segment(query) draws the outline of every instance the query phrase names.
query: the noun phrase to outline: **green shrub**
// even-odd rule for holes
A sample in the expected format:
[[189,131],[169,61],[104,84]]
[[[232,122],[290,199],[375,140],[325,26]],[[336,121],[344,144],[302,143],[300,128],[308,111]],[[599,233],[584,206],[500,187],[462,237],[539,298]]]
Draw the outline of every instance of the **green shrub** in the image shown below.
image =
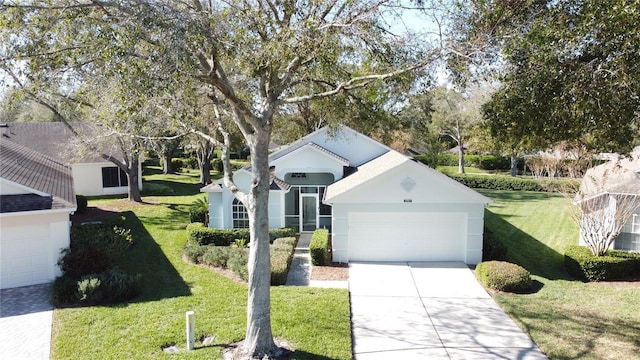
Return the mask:
[[83,276],[77,283],[77,298],[80,303],[89,305],[108,304],[117,303],[131,299],[139,294],[139,275],[132,276],[116,268],[112,268],[102,273]]
[[142,191],[141,191],[143,195],[172,195],[174,194],[174,190],[170,187],[166,185],[162,184],[146,182],[143,185]]
[[573,245],[565,249],[565,266],[568,273],[577,278],[589,281],[596,281],[619,280],[640,273],[640,254],[630,253],[618,250],[609,250],[602,256],[595,256],[588,247]]
[[295,249],[296,239],[295,237],[289,237],[287,238],[279,238],[275,240],[271,246],[271,285],[275,286],[280,285],[284,285],[286,281],[293,257]]
[[215,170],[219,173],[223,173],[223,164],[221,160],[222,159],[216,158],[211,163],[211,168]]
[[83,214],[87,212],[88,206],[88,201],[86,197],[87,196],[77,194],[76,197],[77,206],[77,210],[76,211],[81,214]]
[[229,257],[227,263],[228,268],[241,278],[242,280],[247,281],[248,279],[248,266],[247,268],[248,260],[248,253],[247,249],[234,248],[230,248]]
[[481,283],[487,287],[495,290],[509,292],[523,292],[529,290],[532,283],[530,273],[523,268],[515,264],[501,261],[489,261],[478,264],[475,271]]
[[62,255],[58,263],[61,269],[65,274],[74,278],[78,278],[86,274],[99,273],[104,271],[115,264],[117,260],[123,256],[125,252],[133,243],[133,239],[130,230],[115,226],[111,227],[104,224],[93,224],[75,227],[72,232],[69,248],[62,250]]
[[189,209],[190,221],[192,223],[201,223],[204,225],[208,223],[208,210],[207,208],[197,207],[192,207]]
[[329,251],[329,233],[327,229],[316,229],[312,236],[309,249],[310,249],[311,260],[313,265],[326,265],[328,261]]
[[201,263],[212,266],[216,267],[227,268],[227,264],[230,256],[230,249],[232,249],[228,247],[216,246],[206,246],[206,250],[202,256]]
[[183,165],[188,168],[191,169],[197,169],[199,168],[199,164],[197,158],[195,157],[188,157],[190,158],[183,159]]
[[471,188],[477,188],[497,190],[525,191],[548,192],[564,192],[579,188],[579,180],[534,179],[497,175],[481,175],[459,174],[446,174],[451,178]]
[[508,249],[506,245],[500,240],[499,240],[491,230],[485,226],[484,230],[483,239],[483,250],[482,261],[487,261],[494,260],[503,261],[507,259],[507,253]]
[[[205,245],[228,246],[232,244],[238,239],[245,239],[249,242],[250,236],[249,229],[219,229],[209,228],[200,222],[195,222],[187,225],[187,234],[189,241]],[[291,228],[282,228],[278,229],[270,229],[269,234],[271,242],[277,238],[295,236],[295,230]]]
[[172,158],[171,161],[171,168],[176,172],[180,172],[184,166],[183,160],[179,158]]
[[51,302],[54,306],[59,307],[66,305],[70,305],[77,302],[77,280],[74,279],[67,275],[63,275],[56,278],[53,283],[50,292],[49,298]]
[[188,242],[185,246],[183,250],[183,255],[187,257],[190,261],[197,264],[202,262],[202,257],[207,249],[207,247],[194,242]]

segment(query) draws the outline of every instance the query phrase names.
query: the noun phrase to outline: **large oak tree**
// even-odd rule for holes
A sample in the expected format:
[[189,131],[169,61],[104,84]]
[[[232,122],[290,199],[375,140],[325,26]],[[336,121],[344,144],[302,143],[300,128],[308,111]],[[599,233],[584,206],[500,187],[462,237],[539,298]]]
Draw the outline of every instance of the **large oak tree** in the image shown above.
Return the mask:
[[[124,109],[136,117],[150,95],[165,101],[167,110],[186,86],[190,95],[206,96],[214,110],[217,127],[226,145],[222,155],[225,171],[224,183],[246,207],[250,221],[251,248],[249,258],[249,276],[246,338],[238,353],[247,358],[275,357],[279,351],[272,337],[270,310],[270,269],[267,207],[270,181],[268,154],[274,115],[284,106],[338,95],[376,83],[389,81],[398,75],[422,67],[431,61],[430,56],[421,50],[426,46],[390,32],[386,22],[400,11],[404,4],[400,1],[382,0],[375,1],[321,0],[304,1],[238,0],[216,1],[100,0],[16,1],[0,2],[1,57],[5,66],[11,66],[35,85],[58,81],[68,84],[57,89],[67,91],[88,77],[111,79],[127,90]],[[234,184],[228,160],[229,136],[228,120],[241,132],[251,152],[252,184],[246,193]]]

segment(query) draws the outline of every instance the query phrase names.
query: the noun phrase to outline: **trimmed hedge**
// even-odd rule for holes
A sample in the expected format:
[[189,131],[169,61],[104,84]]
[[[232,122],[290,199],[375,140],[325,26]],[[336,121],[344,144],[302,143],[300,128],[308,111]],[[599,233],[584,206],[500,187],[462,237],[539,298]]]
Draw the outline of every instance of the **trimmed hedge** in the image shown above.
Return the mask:
[[193,206],[189,209],[190,221],[192,223],[199,223],[206,224],[207,220],[208,212],[208,208],[199,207],[195,206]]
[[446,174],[451,178],[471,188],[489,189],[496,190],[529,191],[542,192],[563,192],[575,190],[579,187],[579,180],[536,179],[523,178],[499,175],[482,175],[460,174]]
[[312,236],[309,248],[310,250],[310,254],[313,265],[326,265],[329,260],[329,231],[326,229],[316,229]]
[[295,237],[290,237],[286,238],[277,238],[271,246],[271,285],[275,286],[280,285],[285,285],[287,277],[291,264],[293,258],[296,240]]
[[[199,222],[195,222],[187,225],[187,234],[189,242],[205,245],[228,246],[232,244],[238,239],[246,239],[248,242],[250,237],[249,229],[217,229],[205,227],[203,223]],[[291,228],[281,228],[277,229],[269,229],[270,242],[273,242],[277,238],[295,236],[295,229]]]
[[[248,281],[248,271],[247,267],[248,259],[248,249],[228,246],[201,245],[197,243],[187,243],[183,251],[184,256],[194,263],[229,269],[237,275],[243,280]],[[296,237],[276,238],[270,249],[271,257],[271,285],[276,286],[285,284],[294,254]]]
[[640,274],[640,254],[627,252],[619,250],[610,250],[606,252],[604,256],[595,256],[588,247],[574,245],[570,245],[565,251],[564,259],[567,272],[573,276],[582,280],[595,281],[620,280],[636,274]]
[[484,228],[483,241],[482,261],[488,261],[492,260],[505,261],[507,258],[507,253],[508,249],[506,245],[500,240],[499,240],[491,230],[485,226]]
[[530,273],[525,269],[516,264],[500,261],[489,261],[478,264],[475,270],[479,280],[485,286],[494,290],[519,293],[529,290],[532,284]]
[[[506,156],[486,155],[474,155],[464,154],[465,166],[474,167],[485,170],[510,170],[511,166],[511,158]],[[458,154],[452,154],[424,155],[414,155],[415,159],[426,164],[431,167],[434,168],[438,166],[458,166]],[[518,170],[523,171],[525,164],[524,159],[518,157],[517,162],[517,166]]]

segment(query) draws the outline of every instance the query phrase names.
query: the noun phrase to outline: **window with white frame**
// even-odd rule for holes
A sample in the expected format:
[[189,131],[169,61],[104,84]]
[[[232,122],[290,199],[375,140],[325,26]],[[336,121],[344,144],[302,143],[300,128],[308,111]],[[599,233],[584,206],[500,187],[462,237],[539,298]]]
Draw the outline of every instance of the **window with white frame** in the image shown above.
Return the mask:
[[122,170],[115,166],[113,167],[102,167],[102,180],[104,188],[115,187],[121,187],[128,186],[127,174]]
[[236,198],[233,199],[232,206],[232,210],[233,228],[249,228],[249,219],[247,210],[243,203]]
[[631,224],[631,232],[633,233],[640,234],[640,214],[634,214],[632,215]]

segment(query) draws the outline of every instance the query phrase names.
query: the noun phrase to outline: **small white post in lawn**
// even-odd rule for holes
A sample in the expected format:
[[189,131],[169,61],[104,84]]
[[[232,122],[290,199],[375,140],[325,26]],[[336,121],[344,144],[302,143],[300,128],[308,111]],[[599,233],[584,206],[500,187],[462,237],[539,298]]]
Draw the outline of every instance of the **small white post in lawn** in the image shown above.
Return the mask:
[[186,314],[186,325],[187,345],[187,349],[192,351],[195,347],[195,334],[194,336],[195,328],[194,311],[187,311]]

